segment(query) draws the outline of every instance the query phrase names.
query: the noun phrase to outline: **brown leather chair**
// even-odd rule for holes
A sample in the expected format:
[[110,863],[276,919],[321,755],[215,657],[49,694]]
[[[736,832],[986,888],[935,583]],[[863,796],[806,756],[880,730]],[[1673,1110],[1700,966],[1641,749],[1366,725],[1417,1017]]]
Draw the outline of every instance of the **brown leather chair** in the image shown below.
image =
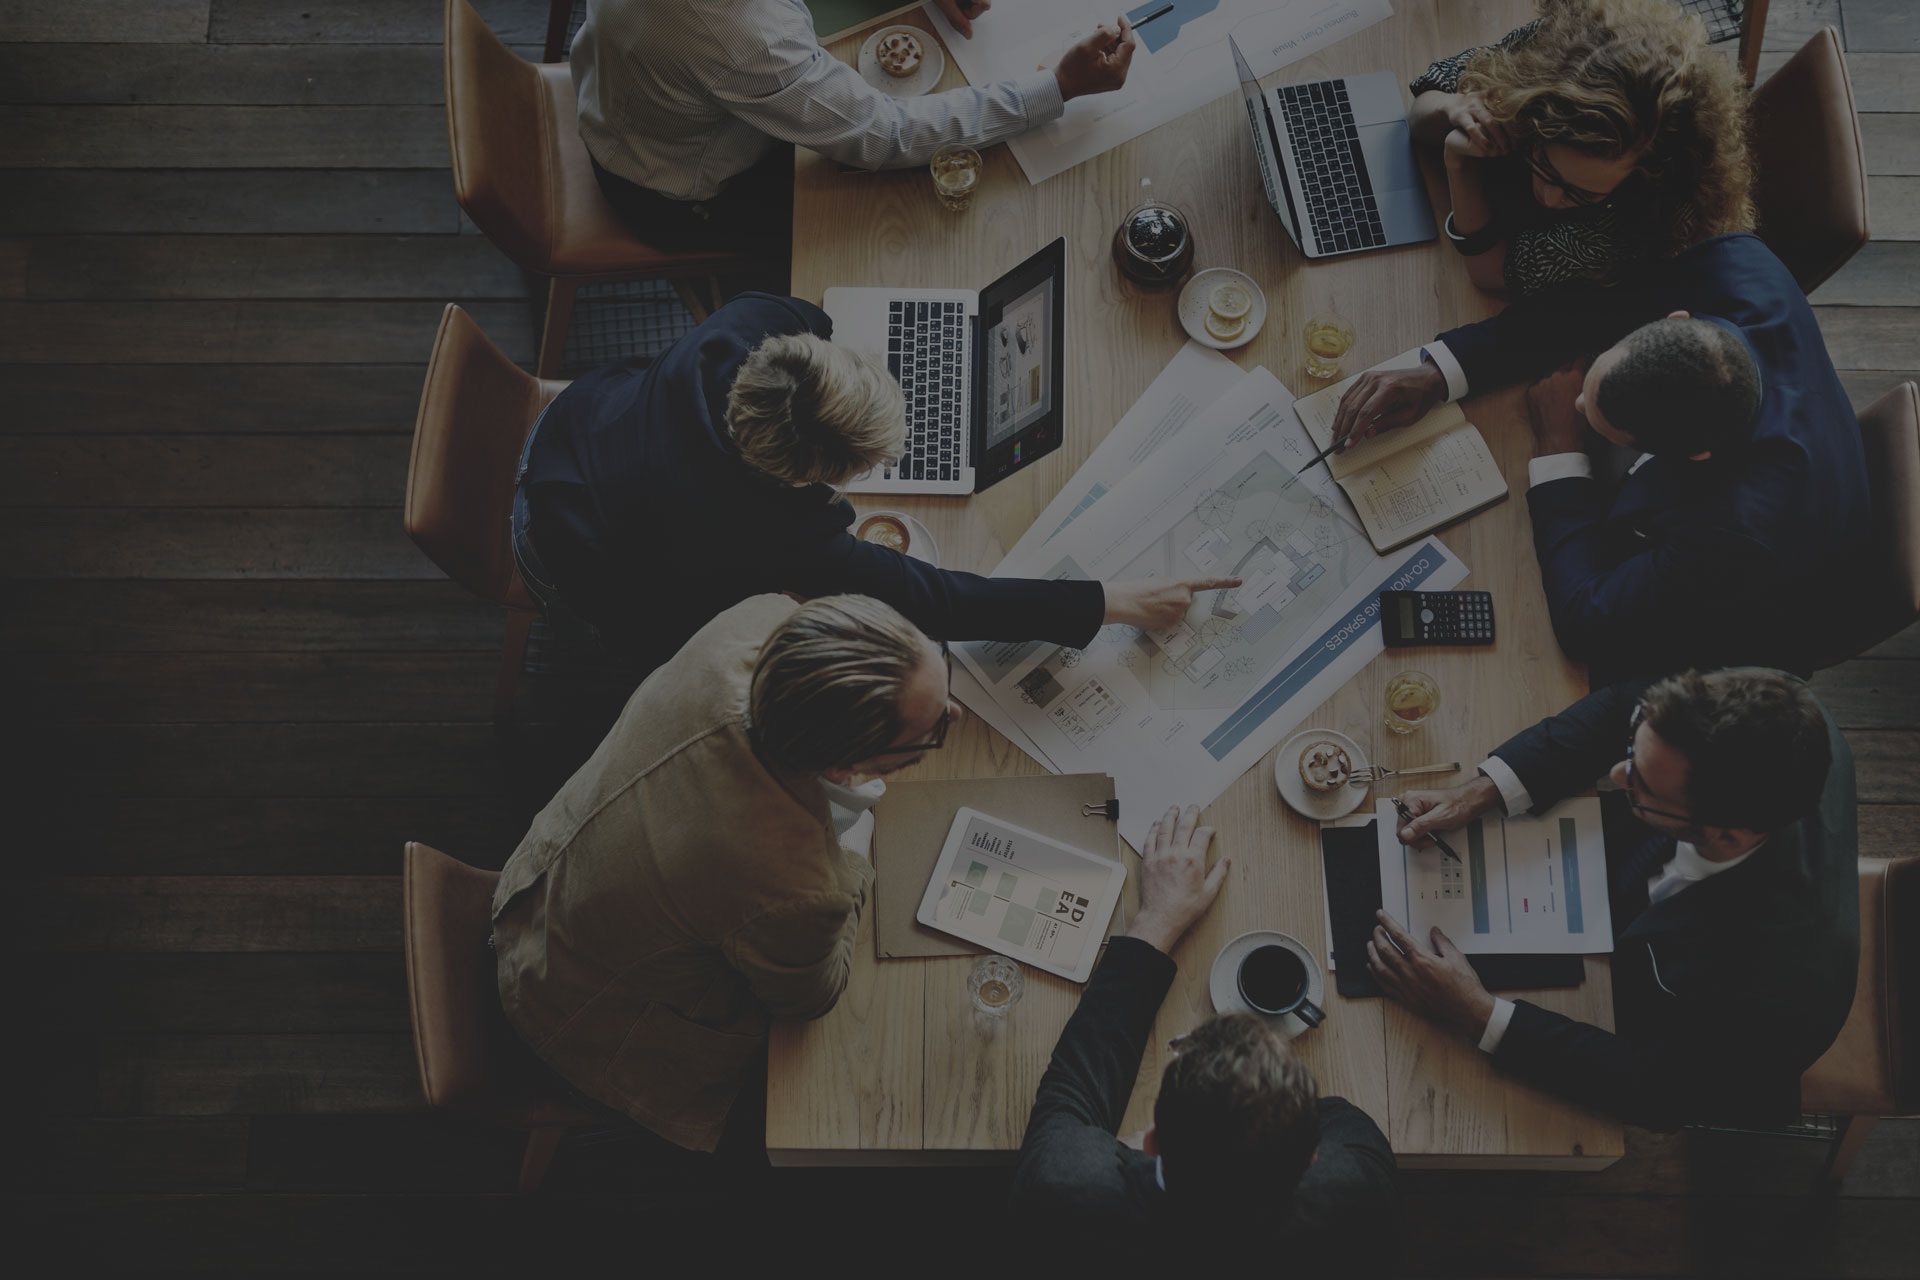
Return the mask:
[[1850,259],[1870,237],[1866,164],[1853,95],[1839,36],[1832,27],[1824,27],[1754,92],[1751,101],[1754,158],[1757,168],[1755,198],[1761,236],[1809,294]]
[[1802,1107],[1811,1113],[1847,1115],[1848,1121],[1835,1144],[1823,1178],[1837,1185],[1880,1117],[1920,1114],[1920,855],[1891,860],[1864,858],[1859,863],[1860,949],[1858,984],[1852,1009],[1836,1043],[1802,1077]]
[[529,630],[540,609],[521,581],[512,553],[509,521],[519,454],[539,413],[568,383],[534,378],[505,357],[458,306],[447,305],[435,340],[416,423],[404,509],[405,531],[441,570],[475,595],[506,610],[507,627],[495,689],[494,719],[506,720],[524,659]]
[[[599,282],[669,279],[698,320],[711,310],[716,275],[749,267],[747,254],[714,252],[669,253],[648,245],[625,228],[600,192],[578,126],[573,85],[567,64],[531,64],[518,57],[488,29],[466,0],[447,0],[445,15],[445,97],[457,202],[492,243],[523,269],[549,278],[549,300],[537,367],[543,378],[559,372],[575,295],[582,286]],[[704,298],[695,283],[710,291]]]
[[1857,567],[1861,579],[1849,594],[1863,603],[1863,614],[1852,626],[1835,629],[1832,646],[1815,662],[1818,667],[1832,666],[1860,655],[1920,619],[1920,386],[1910,380],[1894,387],[1866,410],[1858,419],[1866,458],[1872,510],[1872,549],[1868,560]]
[[414,1043],[423,1092],[430,1107],[465,1113],[486,1123],[529,1133],[518,1184],[522,1193],[536,1190],[568,1129],[604,1122],[604,1118],[562,1097],[544,1068],[514,1033],[501,1007],[491,946],[491,898],[499,875],[471,867],[425,844],[410,842],[405,847],[403,869],[403,942]]

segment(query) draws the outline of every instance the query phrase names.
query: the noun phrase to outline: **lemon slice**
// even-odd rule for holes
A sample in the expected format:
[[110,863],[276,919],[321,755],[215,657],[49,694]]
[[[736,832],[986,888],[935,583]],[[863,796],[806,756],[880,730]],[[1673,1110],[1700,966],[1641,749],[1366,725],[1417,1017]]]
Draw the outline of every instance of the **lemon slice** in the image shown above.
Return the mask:
[[1241,336],[1246,327],[1246,320],[1242,318],[1225,319],[1210,311],[1204,322],[1205,331],[1211,336],[1220,341],[1230,341]]
[[1252,299],[1248,289],[1236,282],[1226,282],[1213,289],[1209,301],[1210,311],[1224,321],[1246,318],[1252,307]]

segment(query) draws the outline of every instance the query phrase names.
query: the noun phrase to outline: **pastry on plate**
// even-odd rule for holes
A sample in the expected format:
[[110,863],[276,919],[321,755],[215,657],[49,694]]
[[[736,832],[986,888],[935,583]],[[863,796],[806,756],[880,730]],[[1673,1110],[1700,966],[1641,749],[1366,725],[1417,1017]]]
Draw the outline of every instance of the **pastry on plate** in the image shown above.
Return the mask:
[[1310,743],[1301,753],[1298,768],[1303,782],[1309,789],[1319,792],[1333,792],[1347,784],[1352,777],[1352,765],[1348,752],[1335,741],[1321,740]]
[[903,79],[912,76],[920,67],[924,59],[924,49],[919,39],[903,31],[895,31],[882,38],[875,49],[875,58],[880,67],[890,76]]

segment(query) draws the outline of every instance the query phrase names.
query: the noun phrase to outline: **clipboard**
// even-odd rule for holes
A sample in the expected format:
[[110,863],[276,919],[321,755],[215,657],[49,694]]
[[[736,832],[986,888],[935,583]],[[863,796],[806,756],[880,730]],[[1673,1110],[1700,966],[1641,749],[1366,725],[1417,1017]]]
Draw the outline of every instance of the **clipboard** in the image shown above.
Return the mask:
[[[874,935],[877,958],[888,959],[989,954],[985,949],[921,924],[915,917],[958,809],[969,806],[1093,855],[1122,862],[1137,872],[1137,862],[1118,837],[1113,779],[1104,773],[891,783],[883,799],[873,808]],[[1130,873],[1107,935],[1125,928],[1138,911],[1138,875]]]

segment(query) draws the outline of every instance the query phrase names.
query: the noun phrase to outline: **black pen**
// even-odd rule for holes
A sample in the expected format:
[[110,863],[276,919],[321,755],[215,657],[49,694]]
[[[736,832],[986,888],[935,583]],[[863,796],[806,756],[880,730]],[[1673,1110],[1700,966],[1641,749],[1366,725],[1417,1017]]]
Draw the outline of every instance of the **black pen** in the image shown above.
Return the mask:
[[[1437,834],[1429,832],[1427,836],[1442,853],[1457,862],[1462,861],[1459,855]],[[1415,820],[1415,816],[1399,797],[1394,797],[1391,801],[1404,821],[1410,823]]]
[[1168,3],[1132,24],[1132,29],[1136,32],[1147,24],[1173,11],[1176,6],[1172,3]]
[[1306,464],[1296,472],[1296,476],[1303,476],[1315,466],[1319,464],[1340,448],[1343,440],[1336,440],[1317,454]]

